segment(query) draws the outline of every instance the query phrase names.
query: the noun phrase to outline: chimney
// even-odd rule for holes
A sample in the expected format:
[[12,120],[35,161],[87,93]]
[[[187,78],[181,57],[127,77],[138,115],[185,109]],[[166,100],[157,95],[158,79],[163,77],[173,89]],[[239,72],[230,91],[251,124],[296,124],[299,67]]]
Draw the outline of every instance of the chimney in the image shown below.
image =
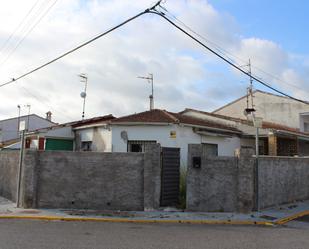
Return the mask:
[[51,121],[52,115],[52,114],[49,110],[46,114],[46,119],[50,121]]

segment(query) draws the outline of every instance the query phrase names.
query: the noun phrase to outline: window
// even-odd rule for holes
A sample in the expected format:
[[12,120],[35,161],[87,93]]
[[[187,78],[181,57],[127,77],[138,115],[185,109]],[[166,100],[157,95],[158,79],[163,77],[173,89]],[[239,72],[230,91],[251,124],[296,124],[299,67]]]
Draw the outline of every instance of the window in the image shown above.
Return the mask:
[[205,157],[212,156],[218,156],[218,144],[203,143],[202,145],[203,149],[202,147],[203,153],[202,151],[203,156],[207,156]]
[[82,141],[81,144],[81,151],[91,151],[91,149],[92,141]]
[[305,122],[304,125],[304,132],[309,132],[309,123]]
[[145,150],[145,145],[150,144],[154,144],[157,142],[155,141],[139,140],[129,140],[127,143],[127,151],[130,152],[144,152]]

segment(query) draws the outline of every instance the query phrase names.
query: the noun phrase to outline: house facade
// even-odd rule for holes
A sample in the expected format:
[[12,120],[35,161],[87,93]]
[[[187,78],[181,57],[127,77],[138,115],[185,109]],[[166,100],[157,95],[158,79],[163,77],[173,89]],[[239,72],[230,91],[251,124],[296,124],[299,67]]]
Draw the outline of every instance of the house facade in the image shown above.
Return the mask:
[[180,159],[182,168],[186,167],[187,163],[188,144],[203,144],[204,152],[211,156],[233,156],[235,152],[240,146],[240,140],[239,136],[241,132],[237,128],[215,122],[211,122],[196,118],[182,115],[178,113],[173,113],[163,110],[157,109],[114,119],[109,123],[112,133],[112,152],[143,152],[145,144],[154,143],[158,143],[163,147],[180,148]]

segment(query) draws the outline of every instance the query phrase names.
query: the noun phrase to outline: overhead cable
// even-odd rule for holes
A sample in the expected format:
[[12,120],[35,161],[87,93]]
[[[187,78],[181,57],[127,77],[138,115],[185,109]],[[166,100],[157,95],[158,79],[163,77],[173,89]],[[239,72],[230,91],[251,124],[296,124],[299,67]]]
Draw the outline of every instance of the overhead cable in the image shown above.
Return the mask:
[[150,11],[150,13],[158,15],[164,19],[176,28],[199,44],[218,57],[239,71],[244,74],[266,87],[282,95],[299,102],[309,105],[309,102],[296,98],[280,90],[279,90],[272,86],[257,78],[256,76],[252,75],[244,70],[243,69],[221,55],[208,46],[203,43],[198,39],[179,26],[167,17],[166,16],[163,12],[160,12],[155,9]]
[[160,4],[161,0],[154,5],[152,7],[145,10],[130,18],[102,33],[96,36],[85,42],[70,50],[47,62],[23,74],[4,83],[0,84],[0,87],[2,87],[13,83],[37,71],[53,63],[66,56],[87,45],[104,36],[121,27],[126,24],[143,15],[147,13],[149,13],[153,10]]

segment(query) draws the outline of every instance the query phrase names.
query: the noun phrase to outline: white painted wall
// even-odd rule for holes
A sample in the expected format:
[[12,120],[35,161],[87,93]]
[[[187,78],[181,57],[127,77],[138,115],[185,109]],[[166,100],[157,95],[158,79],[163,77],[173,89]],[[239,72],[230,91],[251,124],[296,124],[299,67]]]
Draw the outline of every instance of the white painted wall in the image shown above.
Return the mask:
[[[254,92],[254,101],[256,112],[256,116],[261,117],[266,121],[280,124],[285,125],[290,127],[299,128],[300,121],[299,117],[299,113],[305,112],[309,112],[309,105],[304,104],[293,100],[288,98],[282,97],[261,92]],[[225,107],[220,110],[214,112],[214,113],[239,118],[245,119],[244,110],[247,107],[246,98],[243,98]]]
[[80,137],[80,142],[86,141],[90,141],[92,142],[91,149],[92,151],[101,152],[111,152],[112,150],[112,137],[110,128],[105,126],[98,126],[83,128],[79,127],[79,128],[75,130],[76,134]]
[[[127,152],[127,141],[124,141],[121,137],[121,132],[126,131],[128,135],[128,140],[153,140],[161,144],[162,147],[171,147],[180,148],[181,154],[181,166],[186,168],[187,162],[187,158],[188,144],[192,144],[209,143],[218,144],[218,156],[234,156],[234,150],[240,147],[240,140],[238,137],[228,138],[209,136],[200,135],[193,132],[192,127],[182,126],[173,124],[171,125],[140,125],[132,126],[112,125],[112,152]],[[176,138],[170,138],[170,131],[176,131]]]

